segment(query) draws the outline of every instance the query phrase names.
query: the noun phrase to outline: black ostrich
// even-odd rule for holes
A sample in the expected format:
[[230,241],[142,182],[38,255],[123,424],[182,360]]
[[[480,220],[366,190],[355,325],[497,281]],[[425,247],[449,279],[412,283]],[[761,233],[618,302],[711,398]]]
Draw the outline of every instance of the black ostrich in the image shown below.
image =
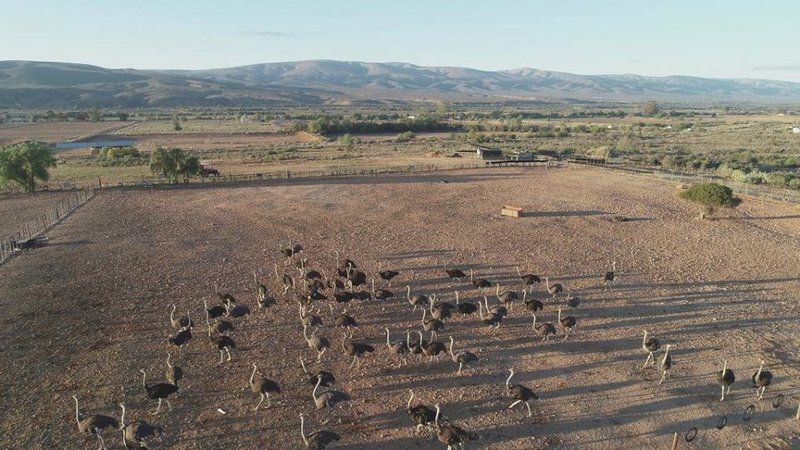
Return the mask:
[[253,272],[254,279],[256,286],[256,297],[259,308],[264,309],[269,307],[275,304],[276,302],[268,297],[268,293],[266,285],[260,282],[257,277],[256,272]]
[[236,344],[234,340],[230,337],[226,335],[214,335],[210,337],[210,341],[218,350],[220,354],[220,359],[218,363],[219,364],[223,363],[225,354],[227,354],[227,361],[231,361],[231,357],[230,348],[236,348]]
[[544,304],[540,301],[534,298],[527,299],[527,291],[523,291],[523,302],[527,310],[534,312],[543,310]]
[[258,410],[260,406],[266,398],[267,402],[267,408],[271,407],[270,393],[280,393],[281,391],[280,386],[274,381],[264,377],[259,377],[256,379],[257,366],[254,362],[252,365],[253,369],[249,381],[249,385],[253,393],[260,396],[260,401],[253,410]]
[[473,270],[470,268],[470,281],[473,286],[478,289],[482,290],[486,288],[490,288],[493,284],[485,278],[474,278]]
[[459,313],[461,313],[463,317],[473,314],[477,311],[477,307],[474,303],[468,302],[460,303],[459,293],[456,290],[455,294],[456,300],[456,307]]
[[[433,362],[434,357],[438,360],[439,356],[447,351],[445,345],[437,340],[432,340],[426,344],[421,346],[422,354],[430,358],[429,363]],[[422,336],[422,332],[418,330],[420,342],[423,342]]]
[[407,299],[413,307],[412,313],[416,311],[417,307],[421,307],[424,309],[429,304],[429,300],[427,296],[421,294],[411,297],[411,289],[409,285],[406,286],[407,295]]
[[422,348],[427,345],[427,341],[423,340],[420,335],[420,340],[411,341],[410,335],[410,331],[406,330],[406,344],[409,350],[413,354],[418,355],[418,356],[422,354]]
[[448,445],[447,449],[450,450],[455,447],[459,447],[463,448],[464,443],[473,440],[479,439],[479,435],[467,431],[462,428],[452,424],[442,424],[439,422],[440,410],[440,404],[435,404],[436,412],[434,420],[434,424],[437,432],[437,439],[443,444]]
[[558,313],[558,323],[561,328],[565,333],[564,341],[567,339],[571,331],[576,325],[576,318],[573,316],[566,316],[562,318],[561,312],[562,314],[561,308],[559,308]]
[[351,316],[345,313],[346,311],[334,317],[333,306],[329,303],[330,312],[332,319],[333,317],[334,326],[345,329],[348,336],[353,337],[353,331],[352,329],[358,326],[357,321]]
[[189,325],[179,331],[173,335],[170,335],[168,339],[169,343],[175,346],[180,350],[192,339],[192,329]]
[[306,448],[313,450],[324,450],[329,445],[340,440],[340,436],[336,433],[325,430],[319,430],[306,435],[304,431],[304,416],[301,412],[300,416],[301,426],[300,430],[301,432],[301,436]]
[[520,403],[524,403],[526,405],[528,412],[528,417],[532,417],[532,412],[529,401],[533,400],[537,400],[538,396],[530,389],[522,385],[516,384],[510,386],[510,381],[514,374],[514,370],[509,368],[510,374],[506,381],[506,391],[508,396],[515,401],[507,408],[511,409]]
[[219,299],[221,304],[236,303],[236,299],[229,293],[221,293],[218,288],[218,285],[215,281],[214,286],[215,292]]
[[206,299],[203,300],[208,319],[213,319],[224,316],[227,312],[227,309],[222,305],[216,305],[210,308],[209,308]]
[[172,308],[170,314],[170,323],[173,328],[183,328],[191,326],[194,326],[194,322],[190,318],[188,311],[187,311],[186,315],[175,318],[175,313],[177,308],[175,304],[172,304]]
[[495,305],[489,308],[488,299],[485,295],[484,298],[484,305],[489,313],[504,317],[508,315],[508,310],[505,306],[501,305]]
[[386,344],[389,351],[393,354],[397,356],[398,360],[398,367],[402,364],[403,360],[403,356],[409,352],[409,350],[404,340],[395,341],[391,343],[389,327],[385,327],[386,335]]
[[550,335],[556,335],[556,327],[551,323],[544,323],[537,326],[537,318],[535,314],[533,314],[533,322],[532,327],[535,332],[543,336],[542,341],[548,340]]
[[407,412],[415,425],[415,429],[414,434],[419,434],[420,429],[432,425],[435,420],[435,411],[424,404],[417,404],[412,406],[414,395],[413,389],[409,389],[410,397],[407,403]]
[[648,340],[648,331],[644,330],[643,338],[642,343],[642,349],[649,354],[643,366],[643,368],[647,366],[652,361],[653,365],[655,362],[654,353],[660,349],[660,342],[657,338],[651,337]]
[[522,274],[519,267],[517,265],[516,270],[519,277],[525,285],[529,286],[532,290],[532,285],[541,283],[541,279],[538,275],[527,273],[529,274]]
[[139,369],[143,376],[142,380],[142,384],[148,398],[159,402],[156,411],[152,414],[158,414],[163,400],[165,400],[170,410],[171,410],[171,405],[168,399],[169,395],[176,393],[178,390],[178,386],[170,383],[166,383],[146,384],[146,373],[144,369]]
[[321,362],[321,358],[325,351],[330,347],[330,343],[328,339],[324,337],[315,335],[317,329],[315,329],[311,337],[308,336],[307,331],[307,326],[304,325],[303,330],[303,335],[309,348],[316,351],[318,355],[317,359],[317,363]]
[[458,280],[462,279],[466,277],[466,275],[462,270],[453,268],[451,269],[447,269],[446,267],[445,271],[449,279],[458,279]]
[[333,296],[334,300],[338,303],[347,303],[351,301],[354,297],[352,293],[347,291],[340,290],[338,287],[334,286],[333,291]]
[[352,367],[355,365],[360,365],[360,360],[363,355],[367,353],[371,353],[375,351],[374,346],[365,343],[357,342],[347,342],[347,337],[343,335],[342,346],[346,354],[353,357],[353,361],[350,367]]
[[324,387],[328,387],[332,386],[337,382],[333,374],[327,371],[323,370],[319,370],[314,373],[308,371],[305,365],[304,361],[302,357],[299,358],[302,368],[306,376],[307,384],[315,385],[320,378],[322,380],[320,385]]
[[307,313],[305,308],[301,305],[298,304],[301,323],[304,327],[316,327],[323,326],[323,321],[321,316]]
[[581,298],[577,296],[572,296],[572,295],[571,291],[567,291],[567,296],[566,303],[568,307],[573,308],[573,309],[578,307],[581,303]]
[[733,370],[727,368],[727,360],[724,360],[722,370],[717,373],[717,380],[721,387],[721,397],[720,401],[724,401],[727,389],[727,394],[731,393],[730,392],[730,387],[735,381],[735,376]]
[[500,292],[500,285],[499,282],[496,286],[496,296],[501,303],[508,304],[510,305],[510,310],[513,310],[514,301],[518,299],[519,297],[516,291],[508,291]]
[[612,262],[612,269],[604,274],[604,281],[603,279],[605,291],[606,290],[608,290],[610,285],[614,282],[615,278],[616,265],[616,261]]
[[552,285],[549,282],[549,278],[545,276],[546,288],[547,290],[550,295],[554,298],[560,293],[563,291],[563,285],[559,283],[556,283]]
[[381,265],[379,262],[379,274],[380,278],[388,282],[389,287],[391,287],[391,283],[392,279],[401,274],[400,273],[399,271],[389,270],[381,270]]
[[760,401],[762,399],[766,389],[770,385],[773,376],[770,371],[764,371],[763,369],[765,362],[761,360],[761,364],[758,370],[752,377],[753,387],[757,389],[757,395]]
[[108,416],[96,414],[84,416],[80,413],[78,399],[76,395],[71,396],[75,402],[75,419],[80,433],[85,434],[90,434],[96,436],[100,444],[101,448],[105,449],[104,439],[101,434],[102,431],[106,429],[115,429],[119,428],[119,424],[116,419]]

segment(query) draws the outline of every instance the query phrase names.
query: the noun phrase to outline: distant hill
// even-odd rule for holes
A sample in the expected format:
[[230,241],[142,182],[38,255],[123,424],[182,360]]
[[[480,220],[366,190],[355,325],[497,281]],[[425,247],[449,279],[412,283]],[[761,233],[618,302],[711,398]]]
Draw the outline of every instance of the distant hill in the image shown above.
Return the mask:
[[649,100],[700,103],[708,102],[782,104],[800,102],[800,83],[750,79],[717,79],[683,76],[651,77],[636,75],[580,75],[526,68],[502,71],[486,71],[457,67],[426,67],[403,63],[374,63],[315,60],[310,61],[270,63],[211,70],[157,70],[109,69],[81,64],[23,61],[0,61],[0,108],[164,107],[309,105],[331,103],[356,103],[380,100],[419,101],[425,100],[472,101],[510,101],[514,100],[639,102]]

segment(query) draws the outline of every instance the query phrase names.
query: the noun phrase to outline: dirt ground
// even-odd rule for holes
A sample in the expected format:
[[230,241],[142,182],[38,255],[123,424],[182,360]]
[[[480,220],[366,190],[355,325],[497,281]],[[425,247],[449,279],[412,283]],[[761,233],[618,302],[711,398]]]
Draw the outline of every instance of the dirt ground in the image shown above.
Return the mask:
[[6,237],[15,232],[18,231],[19,227],[37,218],[42,214],[49,212],[57,207],[58,203],[71,197],[77,195],[73,192],[52,192],[38,192],[33,195],[18,193],[0,197],[0,237]]
[[25,140],[41,140],[45,142],[52,143],[59,141],[93,135],[105,131],[112,130],[120,126],[119,122],[108,123],[104,122],[46,122],[44,123],[39,123],[20,125],[13,125],[0,127],[0,146],[8,145]]
[[[523,449],[550,447],[613,448],[668,448],[674,434],[697,428],[696,440],[679,448],[739,447],[760,448],[797,447],[800,424],[794,417],[799,399],[800,209],[750,199],[722,220],[696,220],[697,209],[675,197],[675,186],[587,169],[521,168],[324,180],[297,180],[291,184],[174,190],[103,192],[50,232],[51,245],[16,257],[0,268],[0,306],[3,310],[0,405],[0,448],[95,448],[95,440],[77,433],[71,394],[79,395],[83,412],[118,415],[117,401],[127,403],[129,419],[147,420],[166,429],[161,448],[302,448],[298,413],[307,413],[307,431],[325,429],[341,434],[337,449],[445,448],[432,439],[414,435],[405,410],[408,388],[414,388],[417,402],[440,403],[448,419],[481,436],[470,448]],[[499,330],[492,331],[475,317],[450,319],[440,337],[476,354],[480,361],[456,376],[456,365],[447,358],[432,364],[413,360],[397,369],[385,346],[384,326],[390,328],[394,340],[407,330],[419,330],[421,314],[413,314],[402,293],[405,286],[452,302],[457,289],[463,301],[476,301],[482,293],[444,276],[444,267],[468,268],[508,289],[521,289],[515,265],[563,284],[583,301],[572,311],[578,324],[566,342],[561,334],[544,344],[531,331],[531,317],[518,302]],[[378,347],[356,370],[341,350],[342,331],[324,325],[319,332],[334,344],[319,366],[336,375],[338,389],[352,398],[331,410],[316,410],[297,358],[315,359],[303,340],[293,297],[282,297],[272,264],[284,265],[278,250],[290,242],[303,242],[312,267],[330,270],[337,249],[374,275],[379,263],[402,272],[390,289],[399,295],[387,301],[354,302],[349,311],[359,323],[355,336]],[[214,282],[252,309],[252,316],[233,320],[237,347],[231,362],[221,365],[201,326],[182,354],[168,345],[168,308],[173,302],[202,324],[202,299],[215,303]],[[147,368],[149,382],[164,380],[165,354],[169,349],[187,374],[170,411],[151,416],[156,403],[145,398],[138,369]],[[654,368],[640,369],[645,359],[640,340],[644,329],[671,347],[675,365],[662,386]],[[503,384],[510,366],[517,372],[514,382],[527,385],[539,395],[532,419],[521,409],[509,410]],[[282,387],[269,410],[253,411],[257,398],[246,388],[252,363]],[[277,294],[278,305],[264,312],[255,307],[252,270],[261,270],[271,294]],[[758,401],[749,381],[762,359],[775,376],[763,401]],[[725,358],[738,377],[729,397],[721,403],[715,375]],[[533,293],[546,304],[538,320],[556,322],[557,305],[540,285]],[[516,204],[528,211],[522,219],[499,219],[499,207]],[[617,261],[617,282],[611,291],[603,291],[602,274]],[[119,432],[105,432],[107,444],[121,448]],[[750,422],[743,422],[742,414],[750,403],[756,406]],[[714,428],[722,414],[729,418],[724,430]],[[609,221],[609,214],[625,215],[628,222]],[[783,394],[783,405],[772,409],[775,395]]]

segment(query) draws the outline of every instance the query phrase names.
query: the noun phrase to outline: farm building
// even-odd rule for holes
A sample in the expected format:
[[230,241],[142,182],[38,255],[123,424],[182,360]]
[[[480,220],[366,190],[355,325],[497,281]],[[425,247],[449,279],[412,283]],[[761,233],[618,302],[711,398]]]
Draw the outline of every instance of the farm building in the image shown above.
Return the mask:
[[492,160],[503,159],[503,155],[502,150],[482,146],[475,144],[471,144],[475,149],[475,154],[478,159],[487,160]]
[[535,159],[534,154],[533,152],[527,151],[523,151],[521,152],[517,152],[513,157],[514,160],[521,161],[532,161]]

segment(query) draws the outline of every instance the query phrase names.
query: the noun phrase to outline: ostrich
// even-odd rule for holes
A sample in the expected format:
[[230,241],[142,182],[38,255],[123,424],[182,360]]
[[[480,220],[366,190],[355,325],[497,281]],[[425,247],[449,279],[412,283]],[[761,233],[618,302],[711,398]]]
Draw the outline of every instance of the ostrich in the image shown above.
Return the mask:
[[284,294],[285,296],[289,289],[294,289],[295,285],[294,279],[288,274],[286,272],[282,277],[282,283],[284,288],[283,292],[283,296]]
[[212,328],[220,334],[225,335],[229,332],[234,330],[233,324],[229,321],[220,319],[215,320],[214,325],[211,324],[210,319],[210,315],[207,309],[206,311],[206,320],[208,331],[208,335],[210,338],[212,334]]
[[100,433],[107,428],[115,429],[120,427],[116,419],[108,416],[95,414],[83,417],[79,411],[79,405],[77,395],[72,396],[75,402],[75,419],[80,433],[85,434],[90,434],[95,435],[98,439],[100,448],[105,449],[105,445],[104,440]]
[[322,318],[318,315],[311,314],[307,314],[305,309],[302,305],[298,305],[299,309],[300,318],[301,324],[305,327],[315,327],[322,326],[323,324]]
[[566,340],[571,332],[572,328],[574,328],[576,324],[576,318],[573,316],[566,316],[562,318],[562,311],[559,307],[558,314],[558,323],[561,328],[565,333],[564,341]]
[[230,337],[226,335],[215,335],[209,337],[212,344],[219,350],[220,356],[219,364],[223,363],[224,359],[224,355],[227,354],[227,361],[231,361],[231,356],[230,349],[236,347],[235,341]]
[[170,410],[171,410],[171,405],[168,399],[169,395],[178,392],[178,386],[170,383],[157,383],[148,385],[146,382],[146,373],[144,369],[139,369],[143,376],[142,380],[142,384],[148,398],[154,400],[158,400],[158,405],[156,411],[152,414],[158,414],[163,400],[165,400]]
[[333,294],[334,300],[338,303],[349,303],[354,297],[352,293],[345,291],[339,289],[338,286],[334,285],[333,290]]
[[306,448],[313,450],[324,450],[328,445],[341,439],[338,434],[325,430],[319,430],[306,435],[304,431],[304,415],[300,412],[300,419],[301,423],[300,428],[302,438]]
[[177,366],[173,366],[171,363],[171,355],[168,351],[167,356],[167,361],[166,359],[167,368],[165,376],[166,380],[170,383],[177,386],[179,381],[183,378],[183,371],[181,367]]
[[290,258],[303,251],[303,248],[301,244],[296,244],[292,245],[290,242],[288,247],[280,250],[281,254],[287,258]]
[[377,299],[382,300],[388,299],[394,296],[394,293],[388,290],[382,289],[375,289],[375,282],[373,277],[371,280],[371,288],[372,296]]
[[428,305],[429,301],[428,297],[421,294],[417,295],[412,298],[411,293],[411,289],[409,285],[406,286],[407,295],[407,299],[413,307],[412,313],[416,311],[417,307],[421,307],[424,309]]
[[752,377],[753,387],[757,389],[757,395],[759,400],[762,400],[766,389],[771,383],[772,378],[773,374],[769,371],[764,371],[763,369],[765,362],[761,360],[761,364],[758,370]]
[[307,384],[314,385],[318,379],[322,379],[321,386],[325,387],[329,387],[335,384],[336,380],[333,374],[324,370],[320,370],[315,373],[309,372],[306,367],[304,361],[302,357],[299,358],[302,369],[307,376]]
[[227,312],[227,316],[234,318],[240,318],[247,315],[250,315],[250,310],[248,306],[244,305],[238,305],[229,300],[228,300],[225,305]]
[[268,298],[268,294],[267,287],[263,283],[259,282],[256,272],[253,272],[254,279],[256,286],[256,297],[259,308],[263,309],[267,308],[272,305],[276,303],[274,300]]
[[375,351],[375,348],[371,345],[365,343],[355,342],[347,342],[347,337],[343,335],[342,346],[346,354],[353,357],[353,361],[350,367],[352,367],[355,365],[360,365],[360,360],[362,356],[366,353],[370,353]]
[[455,294],[456,302],[456,307],[462,315],[462,317],[466,317],[468,315],[473,314],[478,310],[475,304],[470,302],[460,303],[459,294],[456,290]]
[[379,277],[388,282],[388,286],[391,287],[391,280],[395,277],[401,274],[400,273],[400,272],[392,270],[381,270],[383,264],[379,263]]
[[263,377],[255,378],[257,367],[256,363],[252,364],[253,369],[249,381],[249,385],[253,393],[260,396],[260,401],[253,410],[258,410],[260,406],[266,398],[267,402],[267,408],[271,407],[270,393],[280,393],[281,391],[280,386],[275,382],[269,379]]
[[415,426],[414,434],[418,434],[420,429],[429,426],[435,419],[435,412],[430,408],[422,404],[417,404],[412,406],[414,395],[413,389],[409,389],[410,397],[407,403],[407,412],[408,414],[414,422]]
[[447,269],[446,267],[445,271],[448,277],[448,278],[453,279],[459,279],[459,280],[465,277],[466,277],[466,275],[462,270],[453,268],[454,269]]
[[349,270],[347,278],[351,286],[357,287],[363,285],[367,283],[367,277],[365,273],[361,271],[357,270]]
[[402,355],[407,354],[409,350],[407,346],[405,341],[401,340],[393,342],[390,341],[390,332],[388,327],[385,327],[386,335],[386,341],[387,347],[391,353],[395,354],[398,358],[398,368],[402,363]]
[[524,284],[528,286],[532,290],[532,284],[538,284],[541,282],[541,278],[537,275],[528,273],[529,274],[522,274],[519,267],[517,265],[516,270],[517,274]]
[[224,294],[219,291],[217,283],[215,281],[214,286],[215,292],[219,298],[221,303],[223,304],[232,303],[236,303],[236,299],[229,293],[224,293]]
[[573,297],[571,291],[567,291],[567,297],[566,302],[567,306],[574,309],[580,305],[581,301],[580,297],[577,296]]
[[722,392],[720,401],[724,401],[726,393],[726,387],[728,395],[730,392],[730,387],[735,381],[735,376],[733,370],[727,368],[727,360],[724,360],[722,370],[717,373],[717,380],[721,387]]
[[653,337],[648,338],[648,331],[644,329],[644,333],[642,343],[642,349],[649,354],[643,366],[643,368],[647,366],[652,361],[653,365],[655,362],[654,353],[660,349],[660,344],[659,340]]
[[208,319],[213,319],[221,317],[227,313],[227,309],[221,305],[216,305],[210,308],[209,308],[206,300],[204,299],[203,301],[207,316]]
[[[348,335],[352,338],[353,334],[352,328],[358,327],[357,321],[351,316],[343,312],[334,318],[334,324],[336,327],[345,328]],[[333,318],[333,305],[329,304],[330,313]]]
[[455,353],[453,352],[454,341],[453,336],[450,336],[450,341],[449,352],[453,362],[460,364],[456,375],[460,375],[464,364],[469,364],[474,363],[478,361],[478,357],[474,354],[468,351],[462,350]]
[[533,314],[533,322],[532,326],[533,330],[543,336],[542,342],[548,340],[550,335],[556,335],[556,327],[552,324],[547,322],[537,326],[536,321],[537,323],[537,318],[535,314]]
[[317,363],[321,362],[321,358],[324,353],[330,346],[330,344],[327,338],[320,336],[315,336],[314,333],[316,333],[316,327],[314,332],[310,338],[307,333],[307,328],[304,324],[303,331],[303,335],[309,348],[316,351],[318,354]]
[[516,384],[510,386],[510,381],[514,374],[513,368],[509,370],[510,374],[506,381],[506,389],[507,395],[511,397],[514,401],[507,409],[511,409],[519,403],[523,403],[526,405],[528,412],[528,417],[532,417],[532,412],[529,401],[534,400],[538,400],[538,396],[530,389],[522,385]]
[[406,332],[406,344],[409,350],[413,354],[418,355],[422,355],[422,348],[427,345],[427,341],[422,340],[420,335],[420,340],[412,342],[410,338],[410,332],[408,329]]
[[126,449],[130,448],[128,442],[131,441],[139,445],[140,448],[149,448],[146,440],[152,437],[160,438],[163,434],[163,430],[159,427],[150,424],[144,421],[134,421],[125,425],[125,419],[126,409],[124,403],[119,403],[121,410],[120,428],[122,432],[123,445]]
[[615,278],[616,265],[616,261],[612,262],[612,266],[611,271],[607,271],[604,275],[604,286],[605,290],[608,290],[610,285],[614,282]]
[[174,315],[177,308],[173,302],[172,307],[170,314],[170,323],[173,328],[183,328],[187,327],[194,326],[194,324],[189,315],[188,310],[185,316],[181,316],[176,318]]
[[496,296],[500,302],[511,305],[509,309],[513,311],[513,307],[514,301],[518,299],[518,294],[514,291],[506,291],[501,294],[500,291],[500,285],[498,282],[496,285]]
[[343,392],[334,390],[328,390],[317,395],[317,391],[320,387],[323,381],[321,377],[318,377],[312,392],[312,397],[315,403],[316,409],[333,408],[339,403],[350,399],[348,395]]
[[488,302],[488,298],[484,295],[484,305],[489,313],[503,317],[508,316],[508,310],[505,306],[501,305],[495,305],[490,308]]
[[661,374],[660,384],[662,384],[665,380],[668,370],[670,370],[672,366],[672,358],[669,354],[670,346],[668,343],[665,348],[665,352],[661,361],[659,367]]
[[177,347],[181,351],[184,346],[192,339],[192,330],[191,325],[183,328],[179,331],[173,335],[170,335],[168,339],[169,343]]
[[429,304],[429,309],[432,319],[443,320],[447,319],[451,317],[451,310],[454,306],[452,304],[445,302],[436,302],[436,296],[432,294],[431,300]]
[[492,284],[491,282],[484,278],[474,278],[474,274],[472,269],[470,269],[470,281],[474,287],[479,289],[482,291],[486,288],[490,288]]
[[316,270],[310,269],[312,270],[305,271],[304,276],[305,279],[310,281],[317,280],[322,280],[322,273]]
[[548,292],[552,297],[554,299],[557,295],[563,291],[563,287],[561,283],[556,283],[552,285],[550,285],[548,277],[545,277],[546,284],[546,288]]
[[[446,352],[447,350],[444,344],[443,344],[437,340],[433,340],[425,344],[421,345],[422,354],[430,358],[429,363],[432,363],[434,358],[438,359],[439,355]],[[423,342],[422,337],[422,332],[418,331],[421,344]]]
[[534,298],[527,299],[527,291],[523,291],[523,301],[525,308],[532,312],[543,310],[544,306],[542,302]]
[[483,312],[483,303],[479,301],[478,304],[479,309],[479,314],[482,321],[485,325],[489,325],[492,328],[499,328],[501,324],[503,316],[489,312],[487,307],[487,315],[485,316]]
[[436,339],[437,331],[443,330],[445,326],[441,320],[434,318],[426,318],[427,310],[423,310],[422,323],[424,330],[431,333],[431,339]]
[[450,450],[456,447],[463,447],[463,444],[471,440],[475,440],[479,439],[479,435],[467,431],[457,426],[450,424],[439,424],[440,409],[440,405],[436,403],[435,407],[436,411],[434,419],[434,423],[437,433],[437,437],[440,442],[448,446],[446,450]]
[[336,259],[335,264],[337,268],[337,273],[342,277],[348,277],[348,271],[357,269],[357,266],[355,262],[347,258],[339,262],[339,253],[337,250],[335,253]]

